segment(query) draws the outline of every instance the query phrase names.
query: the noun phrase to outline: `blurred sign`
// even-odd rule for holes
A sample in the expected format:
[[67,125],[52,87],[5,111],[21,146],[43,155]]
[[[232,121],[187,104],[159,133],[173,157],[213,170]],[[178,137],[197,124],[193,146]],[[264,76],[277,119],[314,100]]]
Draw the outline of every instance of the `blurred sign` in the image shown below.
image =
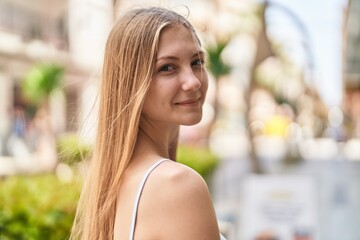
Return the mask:
[[314,181],[311,177],[303,176],[254,176],[249,177],[245,180],[243,193],[244,201],[241,224],[242,232],[242,239],[247,240],[318,240],[318,215],[316,199],[316,190]]

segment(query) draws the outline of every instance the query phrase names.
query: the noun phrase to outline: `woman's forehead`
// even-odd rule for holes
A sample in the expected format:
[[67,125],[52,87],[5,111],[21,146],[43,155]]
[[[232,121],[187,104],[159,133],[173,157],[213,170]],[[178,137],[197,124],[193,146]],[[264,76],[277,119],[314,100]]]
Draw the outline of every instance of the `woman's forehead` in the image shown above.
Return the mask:
[[197,37],[194,31],[187,27],[181,24],[177,24],[175,25],[171,25],[164,28],[160,34],[159,43],[158,53],[161,53],[163,51],[169,51],[173,49],[181,47],[186,48],[186,49],[191,48],[193,52],[202,52],[203,50]]

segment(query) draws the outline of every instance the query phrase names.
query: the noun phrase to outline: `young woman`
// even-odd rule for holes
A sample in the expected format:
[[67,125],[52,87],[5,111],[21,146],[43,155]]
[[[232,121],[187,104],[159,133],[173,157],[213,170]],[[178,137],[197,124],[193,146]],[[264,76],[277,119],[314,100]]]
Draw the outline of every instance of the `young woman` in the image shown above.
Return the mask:
[[192,26],[185,18],[175,12],[160,8],[149,8],[130,11],[116,22],[110,34],[106,45],[100,101],[98,133],[90,171],[81,196],[71,238],[89,240],[134,240],[219,240],[220,236],[214,210],[207,186],[203,179],[191,169],[175,161],[178,137],[179,125],[194,125],[202,119],[202,107],[205,100],[208,84],[207,74],[204,65],[204,52]]

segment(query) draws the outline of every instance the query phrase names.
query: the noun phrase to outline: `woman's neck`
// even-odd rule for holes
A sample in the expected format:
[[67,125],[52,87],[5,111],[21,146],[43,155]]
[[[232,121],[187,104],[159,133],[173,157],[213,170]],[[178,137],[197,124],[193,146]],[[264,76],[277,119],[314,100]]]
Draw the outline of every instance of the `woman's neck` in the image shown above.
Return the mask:
[[150,124],[146,122],[141,122],[137,138],[136,146],[135,147],[134,154],[139,154],[143,155],[150,154],[155,154],[161,157],[170,159],[175,160],[176,155],[176,151],[178,139],[179,125],[166,126],[163,124]]

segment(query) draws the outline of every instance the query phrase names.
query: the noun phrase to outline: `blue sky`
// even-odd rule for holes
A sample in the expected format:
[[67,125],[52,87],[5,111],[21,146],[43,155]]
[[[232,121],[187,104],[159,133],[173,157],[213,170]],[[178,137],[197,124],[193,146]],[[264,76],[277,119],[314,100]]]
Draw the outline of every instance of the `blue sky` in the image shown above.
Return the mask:
[[[342,46],[341,39],[343,7],[347,4],[347,0],[271,0],[272,3],[276,3],[289,9],[300,20],[308,35],[305,34],[293,20],[289,19],[288,15],[278,7],[272,8],[267,16],[270,26],[271,33],[276,35],[276,38],[285,44],[289,45],[288,48],[292,49],[292,53],[296,61],[306,66],[310,66],[306,62],[312,63],[313,67],[311,76],[322,98],[328,106],[335,106],[341,104],[342,92]],[[304,54],[305,50],[304,45],[307,45],[309,52],[311,52],[310,56]]]

